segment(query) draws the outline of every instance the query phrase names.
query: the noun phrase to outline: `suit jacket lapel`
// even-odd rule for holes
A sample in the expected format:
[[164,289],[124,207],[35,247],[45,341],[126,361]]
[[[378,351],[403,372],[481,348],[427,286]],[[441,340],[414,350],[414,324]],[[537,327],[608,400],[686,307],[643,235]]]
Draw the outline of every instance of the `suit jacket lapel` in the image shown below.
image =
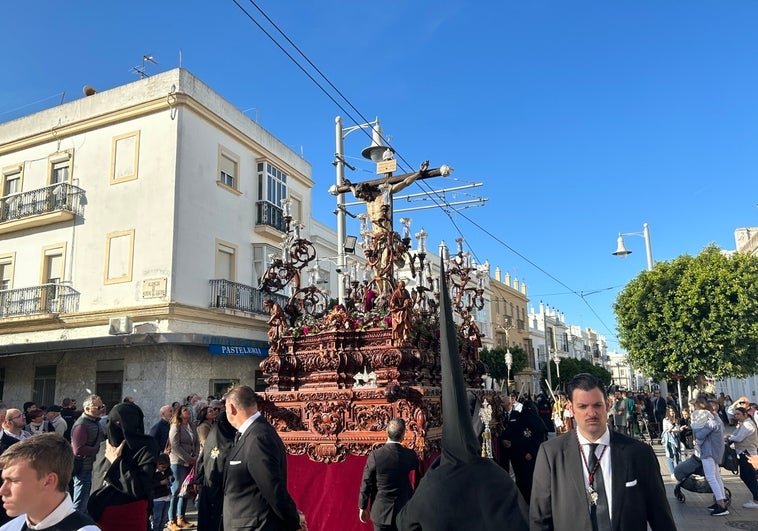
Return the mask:
[[611,460],[612,482],[612,529],[619,530],[622,522],[621,518],[624,502],[627,477],[627,466],[628,460],[624,456],[626,445],[622,438],[612,431],[611,434]]
[[569,482],[574,486],[575,493],[582,506],[587,506],[587,495],[584,483],[584,479],[588,474],[579,450],[579,445],[574,431],[572,430],[566,434],[567,447],[565,448],[566,462],[571,469],[566,471],[566,477],[576,477],[575,471],[578,462],[580,472],[579,481],[573,481]]

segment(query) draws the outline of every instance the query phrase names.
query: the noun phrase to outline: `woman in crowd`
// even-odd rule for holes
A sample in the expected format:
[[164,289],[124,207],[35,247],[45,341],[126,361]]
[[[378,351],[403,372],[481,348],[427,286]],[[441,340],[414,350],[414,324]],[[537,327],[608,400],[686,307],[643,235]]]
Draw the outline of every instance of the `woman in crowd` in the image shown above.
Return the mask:
[[712,409],[705,397],[698,397],[693,404],[692,419],[691,424],[696,446],[699,451],[705,477],[716,499],[716,503],[709,507],[713,516],[720,516],[729,514],[726,504],[726,499],[724,487],[719,468],[724,453],[723,424],[717,414],[718,402],[714,401]]
[[150,507],[153,497],[153,477],[159,452],[158,445],[154,438],[144,433],[144,415],[140,408],[132,403],[122,403],[115,406],[108,415],[106,423],[106,440],[102,442],[93,470],[93,486],[95,486],[88,503],[88,513],[95,520],[102,531],[146,531]]
[[673,407],[668,407],[662,425],[662,433],[661,440],[665,451],[672,480],[676,480],[674,473],[674,469],[681,461],[680,440],[679,436],[680,432],[680,428],[676,416],[676,411]]
[[680,431],[679,438],[685,449],[685,458],[690,456],[694,447],[693,435],[692,433],[690,412],[688,408],[683,408],[681,413],[681,417],[679,420]]
[[725,437],[727,443],[733,443],[736,450],[739,456],[739,463],[740,477],[752,495],[752,499],[743,505],[743,508],[758,509],[758,479],[756,479],[756,470],[747,459],[747,455],[754,455],[758,454],[758,429],[753,418],[749,414],[745,408],[741,407],[733,408],[734,417],[737,423],[737,430],[730,436]]
[[192,414],[188,406],[182,404],[173,414],[169,434],[169,440],[171,445],[170,456],[172,473],[175,480],[172,485],[172,494],[169,509],[169,531],[177,531],[194,525],[186,520],[186,498],[179,495],[182,484],[196,462],[199,451],[199,441],[195,426],[190,422]]
[[199,410],[197,418],[197,431],[200,448],[200,452],[202,452],[207,437],[222,408],[221,408],[216,405],[204,406]]

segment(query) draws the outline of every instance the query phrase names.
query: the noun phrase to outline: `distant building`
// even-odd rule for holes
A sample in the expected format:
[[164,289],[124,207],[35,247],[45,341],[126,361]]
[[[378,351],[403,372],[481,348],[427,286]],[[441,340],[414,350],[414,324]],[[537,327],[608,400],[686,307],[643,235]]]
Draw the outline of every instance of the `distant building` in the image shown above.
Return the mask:
[[[235,382],[263,386],[258,366],[268,349],[263,294],[255,288],[271,257],[280,255],[284,223],[281,199],[290,198],[293,218],[306,221],[303,234],[315,243],[319,256],[336,256],[335,231],[311,219],[311,165],[187,71],[175,69],[0,125],[0,394],[7,404],[19,404],[31,399],[43,406],[95,391],[111,406],[130,394],[152,420],[157,418],[157,408],[192,393],[219,395]],[[328,262],[319,262],[320,273],[332,293],[336,293],[336,275]]]
[[[741,396],[747,396],[749,400],[754,402],[758,401],[758,374],[747,378],[732,378],[716,381],[715,386],[717,392],[723,392],[735,399]],[[745,228],[737,228],[734,233],[736,248],[736,252],[755,255],[758,254],[758,227],[749,227]]]

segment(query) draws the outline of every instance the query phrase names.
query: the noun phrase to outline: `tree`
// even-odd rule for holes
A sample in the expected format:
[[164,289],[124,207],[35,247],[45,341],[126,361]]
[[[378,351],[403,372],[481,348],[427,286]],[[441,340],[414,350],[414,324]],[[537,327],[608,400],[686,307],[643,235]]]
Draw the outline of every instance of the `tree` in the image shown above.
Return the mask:
[[670,379],[674,374],[697,380],[706,375],[716,378],[743,377],[758,373],[758,257],[740,253],[726,256],[714,245],[709,245],[696,257],[684,255],[670,262],[659,262],[652,271],[643,272],[630,282],[618,296],[613,306],[617,319],[620,344],[626,349],[631,365],[656,379]]
[[[497,347],[491,350],[484,347],[479,354],[480,360],[486,364],[488,368],[488,374],[494,379],[500,382],[501,387],[505,387],[504,382],[507,377],[507,366],[505,362],[505,358],[506,350],[501,347]],[[528,366],[528,357],[523,348],[515,345],[509,348],[513,358],[513,362],[510,374],[512,380],[514,375]]]
[[607,386],[610,384],[612,375],[609,371],[600,366],[596,366],[591,362],[584,359],[562,358],[559,366],[560,374],[559,378],[557,374],[555,363],[551,360],[549,364],[542,369],[543,384],[547,379],[547,367],[550,367],[553,391],[560,388],[565,388],[569,381],[578,374],[587,373],[594,375]]

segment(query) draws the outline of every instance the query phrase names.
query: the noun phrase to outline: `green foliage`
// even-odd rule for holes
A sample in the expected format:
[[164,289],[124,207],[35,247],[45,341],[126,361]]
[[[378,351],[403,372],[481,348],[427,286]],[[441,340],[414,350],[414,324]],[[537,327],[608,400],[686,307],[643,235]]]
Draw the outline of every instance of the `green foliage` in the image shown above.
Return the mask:
[[[497,347],[491,350],[484,348],[479,352],[480,360],[486,364],[488,368],[488,374],[496,380],[503,381],[507,376],[507,367],[505,361],[506,350],[501,347]],[[511,346],[510,351],[513,358],[513,362],[511,370],[511,379],[514,379],[514,375],[528,366],[528,357],[526,351],[519,346]]]
[[[565,389],[566,385],[576,374],[587,373],[594,375],[607,386],[610,384],[612,376],[610,372],[602,367],[594,365],[593,363],[584,359],[562,358],[559,365],[560,377],[558,377],[555,363],[551,361],[549,364],[552,379],[553,391],[557,389]],[[543,386],[546,379],[547,381],[547,368],[542,368]]]
[[723,255],[715,244],[707,247],[696,257],[684,255],[672,261],[657,263],[653,271],[644,271],[629,283],[618,296],[613,306],[617,319],[620,345],[627,350],[630,363],[647,375],[657,379],[670,379],[674,373],[693,380],[704,375],[720,378],[749,376],[758,372],[758,257],[737,253],[730,257]]

